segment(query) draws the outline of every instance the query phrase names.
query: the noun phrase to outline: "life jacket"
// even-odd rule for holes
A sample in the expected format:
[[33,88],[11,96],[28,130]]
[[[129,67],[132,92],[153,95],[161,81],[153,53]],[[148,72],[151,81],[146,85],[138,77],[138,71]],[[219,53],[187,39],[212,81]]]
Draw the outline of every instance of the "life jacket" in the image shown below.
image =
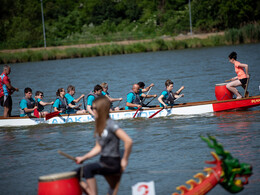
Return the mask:
[[59,96],[57,96],[57,99],[59,99],[61,103],[60,105],[59,103],[59,108],[56,109],[63,111],[62,112],[62,113],[66,113],[66,111],[68,108],[67,99],[65,97],[63,98]]
[[176,99],[174,96],[173,92],[169,92],[167,89],[163,90],[167,92],[167,98],[163,98],[162,100],[165,104],[169,105],[173,105],[174,104],[174,100]]
[[[92,91],[87,95],[86,100],[87,100],[89,96],[92,96],[90,95],[94,96],[95,99],[101,96],[96,94]],[[92,108],[92,105],[91,106]]]
[[[34,108],[35,106],[35,102],[33,98],[31,98],[29,99],[24,97],[24,98],[21,99],[25,99],[27,103],[27,108],[30,109]],[[20,107],[20,114],[22,115],[27,114],[29,113],[27,113],[22,109]],[[20,100],[19,104],[20,106],[20,102],[21,102]]]
[[100,96],[96,94],[92,91],[87,95],[86,99],[88,99],[88,97],[92,95],[93,97],[94,95],[95,99]]
[[9,90],[5,84],[4,85],[3,80],[6,75],[5,74],[1,74],[3,75],[0,75],[0,96],[2,93],[2,97],[4,95],[8,96],[10,92],[9,91]]
[[40,112],[44,110],[44,106],[43,106],[38,102],[38,98],[37,100],[37,105],[38,109],[36,109]]
[[3,91],[3,79],[5,75],[3,74],[4,75],[0,75],[0,94],[1,96],[1,92]]
[[[143,97],[139,95],[141,102],[143,101],[144,97]],[[140,94],[144,93],[142,91],[142,89],[139,89],[141,90],[137,93],[139,94],[139,92],[142,92]]]
[[[66,94],[65,94],[64,98],[65,97],[68,105],[68,99],[66,97],[67,94],[70,96],[72,96],[68,93]],[[72,105],[76,105],[74,101],[71,102]]]
[[135,98],[132,103],[134,104],[138,104],[141,105],[141,102],[140,95],[135,93],[132,89],[127,95],[131,93],[133,93],[135,97]]

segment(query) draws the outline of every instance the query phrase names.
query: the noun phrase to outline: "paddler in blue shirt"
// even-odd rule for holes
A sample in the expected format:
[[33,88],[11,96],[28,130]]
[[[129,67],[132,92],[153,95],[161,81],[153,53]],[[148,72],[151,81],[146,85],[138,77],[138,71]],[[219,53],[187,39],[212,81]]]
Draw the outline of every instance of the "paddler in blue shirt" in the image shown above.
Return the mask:
[[93,103],[94,100],[98,97],[102,96],[102,92],[103,88],[99,85],[96,85],[94,88],[94,90],[90,92],[87,96],[87,110],[94,118],[95,116],[95,115],[92,109]]
[[113,107],[113,102],[117,101],[121,101],[124,99],[122,98],[112,98],[108,92],[108,84],[104,82],[105,83],[101,83],[100,87],[101,85],[103,92],[102,90],[102,95],[106,96],[110,101],[111,103],[111,107],[110,111],[114,111],[112,110],[117,111],[121,109],[117,106],[118,107]]
[[[139,82],[136,84],[138,84],[140,88],[139,91],[140,94],[146,92],[150,90],[154,85],[152,82],[148,87],[144,88],[145,87],[145,83],[143,82]],[[140,100],[143,101],[144,98],[140,96]]]
[[172,92],[173,88],[173,83],[172,81],[168,79],[165,83],[166,89],[163,91],[162,92],[158,99],[158,100],[160,103],[160,107],[162,107],[166,108],[168,106],[173,106],[174,104],[174,100],[177,98],[182,97],[185,95],[183,94],[179,95],[184,88],[184,86],[182,86],[179,90],[174,93]]
[[145,87],[145,83],[143,82],[139,82],[136,84],[138,84],[142,93],[145,92],[149,91],[154,85],[152,82],[148,87],[144,88]]
[[37,110],[37,107],[35,103],[35,99],[33,98],[32,97],[32,89],[28,87],[24,89],[24,91],[25,97],[21,100],[19,104],[20,106],[20,115],[21,117],[28,116],[33,116],[33,113],[36,108]]
[[86,113],[86,110],[81,110],[79,107],[83,104],[76,105],[76,103],[78,103],[81,99],[85,97],[85,95],[83,94],[78,98],[76,99],[73,97],[75,93],[75,87],[71,85],[70,84],[67,88],[67,94],[65,94],[65,97],[67,101],[68,107],[67,113],[70,114],[81,114]]
[[155,95],[147,95],[141,92],[140,89],[140,88],[138,84],[134,84],[131,91],[127,94],[127,100],[125,110],[129,110],[141,108],[142,106],[142,102],[140,98],[141,97],[151,98],[152,97],[157,97],[156,93]]
[[68,106],[66,98],[63,96],[65,96],[65,92],[64,88],[59,88],[56,93],[57,99],[55,101],[53,105],[54,111],[58,111],[62,114],[66,114],[66,112],[68,108]]

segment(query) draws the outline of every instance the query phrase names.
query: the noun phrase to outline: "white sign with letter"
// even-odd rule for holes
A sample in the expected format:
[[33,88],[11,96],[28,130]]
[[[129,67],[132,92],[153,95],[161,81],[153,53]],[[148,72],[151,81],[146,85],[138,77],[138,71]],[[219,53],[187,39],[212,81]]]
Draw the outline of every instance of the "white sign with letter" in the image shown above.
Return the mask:
[[155,195],[155,192],[154,181],[149,181],[151,182],[140,182],[136,184],[133,186],[132,187],[132,195]]

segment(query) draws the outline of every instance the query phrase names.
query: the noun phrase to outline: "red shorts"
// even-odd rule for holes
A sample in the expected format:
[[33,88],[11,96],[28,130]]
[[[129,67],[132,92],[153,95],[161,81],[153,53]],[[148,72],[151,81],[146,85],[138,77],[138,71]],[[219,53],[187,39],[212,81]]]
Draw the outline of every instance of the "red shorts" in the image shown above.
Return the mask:
[[5,96],[0,97],[0,105],[3,107],[12,108],[12,100],[11,96],[7,96],[3,95]]

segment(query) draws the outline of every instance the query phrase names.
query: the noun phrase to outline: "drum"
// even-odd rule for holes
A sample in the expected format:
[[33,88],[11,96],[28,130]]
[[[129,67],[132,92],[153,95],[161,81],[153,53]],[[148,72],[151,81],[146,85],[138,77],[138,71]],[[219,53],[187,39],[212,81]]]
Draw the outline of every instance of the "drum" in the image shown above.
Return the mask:
[[233,93],[229,91],[226,87],[226,83],[222,83],[220,84],[216,84],[215,87],[215,94],[216,98],[218,101],[222,100],[226,100],[234,98],[233,97]]
[[38,190],[38,195],[81,195],[82,193],[78,178],[76,176],[76,172],[64,172],[66,173],[61,173],[48,175],[39,177]]

